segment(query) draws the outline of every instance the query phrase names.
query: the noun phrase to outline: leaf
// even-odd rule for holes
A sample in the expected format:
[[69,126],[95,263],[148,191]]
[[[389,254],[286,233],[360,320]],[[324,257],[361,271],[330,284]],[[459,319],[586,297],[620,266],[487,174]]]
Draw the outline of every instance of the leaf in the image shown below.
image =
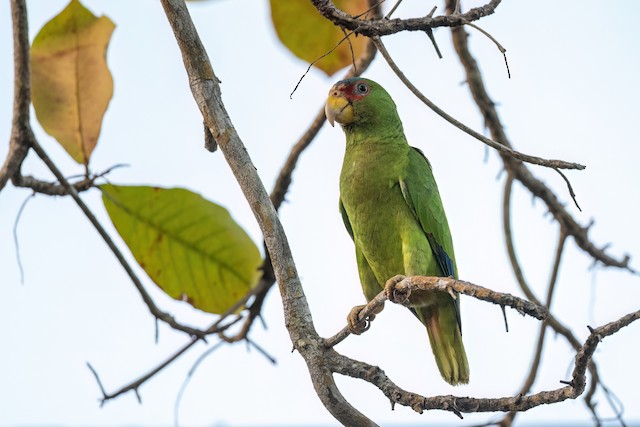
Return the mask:
[[108,17],[97,18],[77,0],[72,0],[64,10],[45,25],[34,39],[31,51],[32,100],[37,117],[44,130],[59,142],[75,161],[87,165],[91,154],[96,145],[101,128],[103,117],[113,94],[113,80],[106,63],[106,51],[115,25]]
[[186,189],[143,186],[127,186],[101,185],[104,205],[115,227],[140,265],[154,282],[172,298],[186,301],[197,308],[210,313],[223,313],[256,285],[260,277],[259,268],[262,262],[259,250],[242,228],[232,219],[227,210]]
[[[311,63],[330,51],[345,37],[345,33],[338,27],[319,14],[309,0],[270,0],[272,21],[279,39],[294,55],[307,62]],[[313,65],[320,69],[330,76],[336,72],[352,63],[352,56],[351,49],[346,39],[332,52]],[[352,15],[358,15],[368,10],[368,0],[333,0],[336,7]],[[353,48],[354,57],[358,57],[365,47],[365,38],[351,35],[349,39]]]

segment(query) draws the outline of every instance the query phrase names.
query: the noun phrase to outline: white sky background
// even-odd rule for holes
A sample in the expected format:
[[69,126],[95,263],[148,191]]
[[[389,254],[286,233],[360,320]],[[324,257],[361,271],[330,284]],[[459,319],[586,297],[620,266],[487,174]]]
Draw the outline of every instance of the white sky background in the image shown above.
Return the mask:
[[[26,283],[21,286],[12,231],[20,205],[30,192],[7,186],[0,197],[0,425],[172,425],[176,395],[190,367],[206,347],[201,344],[141,388],[142,406],[131,393],[100,407],[98,385],[84,364],[89,360],[98,371],[109,392],[146,373],[189,339],[161,324],[159,344],[154,343],[154,320],[120,266],[70,198],[37,197],[29,202],[17,227]],[[611,244],[612,255],[632,254],[632,266],[640,268],[638,140],[637,123],[640,116],[640,34],[637,30],[638,2],[557,1],[503,1],[496,14],[478,23],[506,46],[512,77],[508,79],[501,54],[489,40],[472,29],[471,47],[515,147],[525,153],[586,163],[587,170],[568,172],[583,213],[567,202],[567,208],[583,224],[596,219],[590,235],[598,245]],[[90,167],[99,172],[117,163],[130,164],[108,176],[113,183],[188,187],[227,207],[259,245],[259,229],[221,154],[203,150],[201,117],[191,96],[179,52],[159,1],[116,2],[82,1],[95,15],[108,15],[117,25],[107,56],[116,87]],[[266,186],[270,190],[288,151],[323,104],[328,90],[341,74],[328,78],[316,70],[309,72],[291,101],[288,96],[307,66],[280,45],[271,26],[267,1],[235,1],[191,3],[191,12],[222,86],[224,102]],[[366,75],[383,84],[396,100],[410,143],[423,149],[432,162],[451,226],[461,279],[521,296],[507,260],[501,224],[502,177],[499,157],[475,140],[443,121],[412,96],[379,56]],[[441,394],[482,397],[513,396],[527,374],[539,324],[508,309],[510,332],[505,334],[500,308],[462,297],[463,335],[471,367],[471,385],[453,388],[440,379],[423,327],[404,308],[388,306],[366,335],[350,338],[337,349],[352,357],[380,365],[399,386],[429,396]],[[242,344],[220,348],[200,365],[184,394],[179,416],[182,426],[336,424],[315,395],[302,357],[293,352],[283,321],[279,292],[273,289],[263,311],[269,330],[256,325],[251,337],[279,361],[277,367]],[[343,131],[326,126],[301,159],[281,215],[318,331],[326,337],[340,329],[350,308],[363,302],[351,243],[337,210],[338,180],[344,146]],[[639,308],[640,279],[615,269],[589,270],[592,260],[569,241],[552,310],[583,340],[589,335],[586,325],[598,326]],[[479,131],[483,122],[471,100],[447,29],[434,31],[445,59],[439,60],[424,33],[402,34],[383,39],[392,55],[416,85],[443,109]],[[546,217],[544,205],[516,184],[513,220],[518,254],[533,289],[543,299],[557,240],[557,226]],[[625,405],[627,420],[640,420],[637,359],[640,325],[634,324],[600,344],[596,356],[602,379]],[[434,411],[419,415],[402,406],[391,412],[387,399],[375,388],[358,380],[337,378],[343,392],[356,407],[382,425],[420,423],[477,425],[496,415],[470,414],[461,422],[451,413]],[[0,159],[5,158],[10,130],[13,75],[9,3],[0,2],[0,120]],[[535,391],[556,388],[568,378],[574,354],[563,338],[550,333]],[[590,416],[581,400],[531,410],[520,419],[589,422]],[[205,325],[212,319],[164,296],[141,272],[156,302],[184,322]],[[66,5],[67,0],[28,1],[31,40],[42,26]],[[82,173],[82,169],[32,120],[39,141],[67,175]],[[547,182],[564,201],[570,200],[565,184],[555,172],[535,166],[533,172]],[[396,17],[423,16],[434,3],[404,0]],[[97,189],[82,195],[120,243],[106,215]],[[22,171],[47,180],[51,176],[36,156],[30,154]],[[602,416],[612,415],[601,392],[597,396]],[[478,0],[464,2],[465,9],[485,3]]]

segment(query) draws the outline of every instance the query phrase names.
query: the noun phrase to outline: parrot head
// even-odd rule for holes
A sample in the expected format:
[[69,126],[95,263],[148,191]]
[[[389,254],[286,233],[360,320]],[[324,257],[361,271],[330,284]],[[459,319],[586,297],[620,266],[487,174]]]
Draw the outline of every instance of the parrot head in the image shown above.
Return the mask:
[[339,122],[345,129],[361,126],[374,125],[383,125],[389,121],[398,119],[395,103],[383,87],[371,80],[360,77],[355,77],[337,82],[331,89],[325,107],[326,118],[333,127],[335,122]]

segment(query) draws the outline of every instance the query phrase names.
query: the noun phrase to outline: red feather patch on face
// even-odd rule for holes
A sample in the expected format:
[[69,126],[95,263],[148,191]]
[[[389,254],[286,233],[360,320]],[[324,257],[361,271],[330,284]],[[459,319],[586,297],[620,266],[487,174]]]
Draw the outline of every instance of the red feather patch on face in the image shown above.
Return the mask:
[[348,101],[352,102],[356,102],[369,95],[371,89],[368,83],[365,80],[349,79],[338,82],[334,87],[334,90],[338,93],[334,93],[335,96],[341,95],[345,97]]

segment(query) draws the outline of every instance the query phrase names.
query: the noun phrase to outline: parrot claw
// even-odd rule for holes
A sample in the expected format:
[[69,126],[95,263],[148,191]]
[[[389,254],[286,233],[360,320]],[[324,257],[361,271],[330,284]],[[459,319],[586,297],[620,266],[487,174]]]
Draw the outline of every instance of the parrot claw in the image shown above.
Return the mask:
[[406,288],[398,288],[397,285],[407,278],[401,275],[396,275],[387,281],[385,285],[384,290],[388,300],[395,303],[402,304],[407,302],[411,293],[410,289]]
[[371,314],[366,318],[360,320],[359,315],[365,305],[359,305],[354,307],[353,307],[347,317],[347,322],[349,330],[352,334],[359,335],[367,331],[370,327],[371,322],[375,319],[375,314]]

